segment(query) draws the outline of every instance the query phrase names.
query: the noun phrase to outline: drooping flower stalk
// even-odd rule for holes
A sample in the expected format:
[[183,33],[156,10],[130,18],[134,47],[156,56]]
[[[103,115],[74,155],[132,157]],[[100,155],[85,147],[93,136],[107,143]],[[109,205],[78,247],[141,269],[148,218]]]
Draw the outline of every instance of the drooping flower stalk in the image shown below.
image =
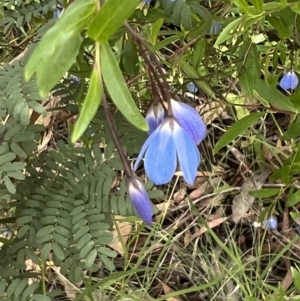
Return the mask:
[[113,121],[109,107],[107,101],[105,94],[103,94],[103,105],[106,117],[112,137],[123,164],[126,176],[125,180],[129,197],[137,214],[138,214],[147,225],[151,225],[152,219],[152,205],[148,195],[144,186],[141,180],[136,177],[131,168],[128,160],[125,154],[118,136],[117,133],[117,129]]

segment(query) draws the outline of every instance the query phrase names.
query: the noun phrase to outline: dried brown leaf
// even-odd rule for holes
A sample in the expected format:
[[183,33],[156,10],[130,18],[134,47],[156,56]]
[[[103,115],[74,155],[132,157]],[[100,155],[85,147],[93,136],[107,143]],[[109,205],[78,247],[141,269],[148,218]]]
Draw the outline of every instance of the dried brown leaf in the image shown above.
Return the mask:
[[253,203],[254,199],[255,199],[253,196],[249,195],[249,191],[260,189],[267,179],[271,171],[267,170],[262,170],[264,171],[258,171],[253,174],[253,176],[245,180],[245,181],[241,188],[241,192],[237,195],[234,197],[232,207],[232,220],[236,223],[245,215]]
[[207,190],[208,186],[208,182],[206,182],[204,183],[194,190],[189,194],[190,199],[196,199],[202,196]]
[[[115,228],[113,232],[113,240],[111,244],[109,244],[110,247],[119,253],[119,254],[124,255],[125,252],[124,247],[126,247],[126,244],[132,229],[132,223],[127,222],[123,221],[122,222],[117,220],[115,223]],[[116,220],[117,219],[122,217],[116,216]]]
[[[173,290],[167,285],[163,283],[162,284],[163,290],[165,294],[168,294],[173,292]],[[180,301],[182,300],[178,297],[174,298],[176,297],[170,297],[165,299],[167,300],[165,301]]]
[[173,199],[176,204],[178,204],[184,199],[186,192],[187,191],[183,188],[179,189],[176,193],[174,193]]

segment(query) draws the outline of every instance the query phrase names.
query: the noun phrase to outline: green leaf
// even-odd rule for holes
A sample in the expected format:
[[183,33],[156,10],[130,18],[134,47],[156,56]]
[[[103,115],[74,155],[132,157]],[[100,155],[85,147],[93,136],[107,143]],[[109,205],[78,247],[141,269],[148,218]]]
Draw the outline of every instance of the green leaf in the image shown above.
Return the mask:
[[163,23],[163,18],[158,19],[154,24],[153,24],[151,32],[152,36],[151,35],[152,40],[152,44],[155,45],[159,34],[160,28],[162,27]]
[[39,238],[43,237],[44,236],[53,232],[54,230],[54,225],[49,225],[41,229],[36,233],[36,237]]
[[81,250],[79,254],[79,257],[82,259],[86,258],[86,257],[90,252],[93,249],[94,245],[94,241],[89,241]]
[[3,165],[14,160],[16,158],[16,154],[14,153],[10,153],[12,152],[8,153],[4,155],[0,156],[0,165]]
[[289,29],[283,22],[280,17],[268,17],[267,19],[276,31],[277,31],[279,38],[283,39],[289,37],[291,33],[290,33]]
[[291,267],[293,281],[296,288],[297,288],[298,292],[300,292],[300,272],[298,271],[293,267]]
[[182,8],[181,15],[182,20],[181,21],[184,28],[188,31],[190,31],[191,30],[193,26],[192,21],[191,11],[190,6],[186,3],[184,3]]
[[94,263],[97,256],[97,249],[96,251],[95,249],[91,251],[86,257],[85,266],[88,268],[92,267],[92,266]]
[[256,9],[260,12],[264,11],[263,10],[263,0],[250,0],[250,1]]
[[74,1],[62,15],[55,25],[48,30],[31,55],[25,67],[25,79],[28,81],[35,72],[37,75],[37,81],[40,93],[42,97],[47,96],[48,93],[61,78],[65,72],[69,70],[76,61],[76,57],[79,52],[80,45],[83,40],[80,33],[89,22],[96,9],[95,1],[90,0]]
[[55,255],[59,261],[63,261],[65,257],[65,255],[63,251],[60,246],[56,243],[52,243],[54,244],[52,245],[53,251]]
[[14,143],[13,142],[10,146],[10,147],[15,154],[21,159],[25,160],[27,158],[27,154],[18,144]]
[[32,296],[32,300],[37,301],[51,301],[51,298],[47,296],[40,294],[35,294]]
[[181,15],[182,9],[184,2],[184,0],[177,0],[174,6],[173,12],[172,16],[174,24],[179,27],[181,24]]
[[120,0],[107,0],[101,8],[90,24],[88,30],[88,35],[95,40],[101,42],[106,42],[123,24],[134,12],[141,0],[132,0],[128,1]]
[[201,39],[197,44],[194,51],[193,56],[193,66],[196,70],[198,68],[201,63],[203,59],[207,43],[205,39]]
[[211,23],[212,19],[212,16],[209,10],[202,5],[196,2],[192,2],[191,1],[190,6],[199,16],[199,17],[207,23]]
[[123,48],[122,55],[121,60],[122,58],[122,63],[125,73],[126,73],[133,76],[138,74],[139,70],[139,60],[137,48],[131,36],[129,36]]
[[58,27],[55,26],[50,29],[39,43],[25,67],[25,79],[28,81],[35,72],[37,75],[37,81],[40,93],[42,97],[45,97],[61,78],[70,68],[76,60],[76,57],[79,51],[80,45],[83,39],[77,31],[62,32],[58,31]]
[[216,153],[223,147],[227,145],[251,126],[261,117],[266,113],[264,112],[260,112],[258,113],[254,113],[247,116],[239,120],[224,133],[216,144],[214,149],[214,153]]
[[297,113],[298,111],[291,102],[288,97],[284,95],[278,90],[274,87],[263,80],[257,78],[254,84],[254,88],[256,96],[260,99],[263,104],[266,105],[266,103],[272,106],[276,109],[293,112]]
[[51,243],[48,243],[44,244],[44,245],[41,250],[41,255],[40,255],[42,260],[46,261],[48,258],[52,249],[52,245]]
[[9,193],[14,194],[16,193],[16,189],[14,185],[8,176],[4,176],[3,179],[5,185]]
[[234,20],[227,25],[222,31],[218,37],[214,45],[214,47],[218,46],[224,42],[228,40],[232,37],[233,33],[237,33],[237,29],[243,21],[243,19],[241,18],[237,18],[239,19]]
[[144,131],[148,131],[148,125],[137,107],[129,91],[126,83],[121,72],[118,64],[113,52],[108,43],[101,44],[101,69],[104,82],[111,97],[113,101],[118,108],[128,121],[138,128]]
[[187,62],[186,62],[184,58],[181,58],[180,63],[182,69],[185,74],[191,79],[192,79],[195,84],[202,90],[207,94],[213,98],[215,97],[214,93],[211,88],[206,82],[201,80],[197,80],[198,77],[199,79],[199,76],[196,70]]
[[259,190],[249,191],[249,193],[250,195],[256,198],[268,198],[273,196],[277,196],[280,193],[281,189],[279,188],[264,188]]
[[72,140],[71,138],[72,143],[76,142],[83,134],[88,127],[91,121],[95,115],[98,109],[101,102],[102,96],[102,89],[101,80],[99,77],[99,73],[95,68],[92,74],[88,92],[84,101],[78,120],[75,125],[72,135]]
[[286,203],[286,206],[289,207],[295,206],[296,204],[300,203],[300,191],[296,191],[296,192],[290,195],[288,195],[288,199]]
[[291,6],[290,5],[291,10],[295,12],[295,13],[300,15],[300,3],[298,2],[293,3],[296,4]]
[[300,130],[299,132],[300,124],[300,119],[298,120],[297,120],[290,125],[288,129],[284,134],[282,138],[283,140],[287,140],[296,138],[300,136]]

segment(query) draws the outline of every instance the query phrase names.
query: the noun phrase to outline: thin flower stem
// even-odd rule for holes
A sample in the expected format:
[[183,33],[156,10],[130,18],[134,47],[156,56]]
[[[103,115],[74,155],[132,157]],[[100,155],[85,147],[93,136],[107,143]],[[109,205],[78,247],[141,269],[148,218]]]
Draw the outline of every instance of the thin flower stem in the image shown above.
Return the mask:
[[118,136],[117,133],[117,129],[113,121],[113,119],[110,110],[105,94],[103,94],[103,106],[105,113],[105,114],[109,127],[114,142],[120,157],[126,174],[129,179],[133,176],[133,173],[128,160],[125,154]]
[[[145,63],[147,64],[149,69],[148,73],[150,74],[150,72],[151,72],[156,81],[162,96],[164,99],[168,104],[168,109],[166,113],[167,113],[168,117],[173,117],[173,114],[171,104],[171,96],[169,91],[169,87],[165,77],[165,74],[155,54],[151,53],[150,49],[141,36],[140,36],[126,21],[125,26],[132,36],[135,41],[137,42],[139,50],[140,55],[144,58]],[[161,76],[163,83],[161,83],[159,76],[158,77],[156,70],[154,68],[152,63],[148,57],[145,50],[147,50],[152,61],[156,62],[156,66]],[[163,106],[163,100],[159,98],[162,104]],[[152,79],[151,76],[150,79]]]

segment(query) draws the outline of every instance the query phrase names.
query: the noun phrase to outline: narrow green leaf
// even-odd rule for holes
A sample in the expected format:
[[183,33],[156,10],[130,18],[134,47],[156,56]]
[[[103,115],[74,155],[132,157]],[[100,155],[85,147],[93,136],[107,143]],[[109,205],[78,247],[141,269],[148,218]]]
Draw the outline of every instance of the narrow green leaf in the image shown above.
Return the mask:
[[172,16],[174,24],[179,27],[181,24],[181,15],[182,9],[184,2],[184,0],[177,0],[174,6],[173,12]]
[[201,39],[197,44],[194,51],[193,56],[193,66],[196,70],[198,68],[203,59],[207,43],[208,42],[204,39]]
[[250,1],[256,9],[260,12],[264,11],[263,10],[263,0],[250,0]]
[[268,198],[273,196],[277,196],[280,193],[281,189],[279,188],[262,188],[264,189],[254,190],[249,192],[249,196],[250,195],[256,198]]
[[95,115],[98,109],[101,102],[102,94],[101,84],[101,80],[99,77],[98,70],[94,69],[92,74],[88,92],[84,101],[78,120],[75,125],[72,135],[72,140],[71,138],[72,143],[76,142],[83,134],[88,127],[91,121]]
[[137,107],[131,95],[127,85],[120,70],[119,66],[113,52],[108,43],[101,44],[101,67],[103,79],[109,93],[113,101],[118,108],[128,121],[138,128],[144,131],[148,131],[148,125]]
[[52,245],[51,243],[48,243],[44,244],[44,245],[41,250],[41,255],[40,255],[42,260],[46,261],[48,258],[52,249]]
[[182,20],[181,21],[184,28],[188,31],[190,31],[192,28],[193,27],[192,22],[192,18],[190,6],[186,3],[184,3],[182,8],[181,15]]
[[17,180],[24,180],[25,178],[25,174],[18,172],[12,171],[14,172],[7,172],[8,177],[13,178]]
[[254,84],[254,88],[256,96],[260,99],[263,104],[265,105],[266,103],[272,106],[276,109],[293,112],[297,113],[298,111],[291,102],[288,97],[284,95],[278,90],[274,87],[263,80],[257,78]]
[[69,70],[76,61],[76,57],[78,53],[82,38],[80,34],[89,22],[96,10],[96,3],[92,0],[74,1],[66,10],[55,24],[55,25],[48,30],[30,57],[25,68],[25,79],[29,80],[35,72],[37,75],[37,80],[40,93],[42,96],[46,96],[51,89],[59,80],[67,70]]
[[39,238],[43,237],[44,236],[53,232],[54,230],[54,225],[49,225],[41,229],[36,233],[36,237]]
[[65,257],[65,255],[62,249],[57,243],[53,243],[52,247],[53,249],[53,251],[55,255],[59,261],[63,261]]
[[298,271],[293,267],[291,267],[293,282],[294,280],[294,284],[298,291],[299,293],[300,291],[300,272]]
[[123,24],[134,12],[141,0],[132,0],[128,1],[120,0],[107,0],[101,8],[90,24],[88,30],[88,35],[95,40],[101,42],[106,42]]
[[249,8],[248,3],[244,0],[232,0],[232,4],[233,3],[240,9],[246,13],[249,13]]
[[300,204],[300,191],[296,191],[295,193],[288,196],[288,201],[287,199],[286,205],[287,207],[291,207],[297,205],[299,202]]
[[264,112],[261,112],[252,114],[246,116],[238,121],[225,132],[221,137],[215,146],[214,151],[214,153],[216,153],[223,147],[227,145],[246,130],[252,125],[261,117],[266,113]]
[[159,34],[160,28],[162,27],[163,23],[163,18],[158,19],[154,24],[153,24],[151,32],[152,34],[152,44],[155,45]]
[[283,140],[287,140],[296,138],[300,136],[300,130],[299,132],[300,124],[300,119],[298,120],[297,120],[290,125],[288,129],[284,134],[282,138]]
[[0,165],[3,165],[14,160],[16,158],[16,154],[11,152],[9,153],[8,153],[4,155],[0,156]]
[[234,20],[225,27],[220,34],[217,39],[214,46],[218,46],[224,42],[228,40],[232,37],[233,34],[237,32],[237,28],[239,27],[243,20],[241,18],[237,18],[239,19]]
[[81,259],[85,259],[86,257],[93,248],[94,246],[94,241],[89,241],[81,250],[79,254],[79,256]]
[[97,256],[97,250],[95,249],[91,251],[86,257],[85,266],[88,268],[92,267],[92,266],[94,263]]
[[32,296],[32,300],[37,301],[51,301],[51,298],[45,295],[39,294],[35,294]]
[[4,176],[3,180],[6,187],[9,193],[14,194],[16,193],[16,189],[14,185],[8,176]]
[[82,38],[79,32],[75,31],[60,31],[59,27],[54,26],[47,32],[34,51],[25,67],[25,79],[28,81],[35,72],[37,75],[37,81],[40,93],[42,97],[46,97],[49,92],[61,78],[67,70],[69,70],[75,61],[82,41]]

